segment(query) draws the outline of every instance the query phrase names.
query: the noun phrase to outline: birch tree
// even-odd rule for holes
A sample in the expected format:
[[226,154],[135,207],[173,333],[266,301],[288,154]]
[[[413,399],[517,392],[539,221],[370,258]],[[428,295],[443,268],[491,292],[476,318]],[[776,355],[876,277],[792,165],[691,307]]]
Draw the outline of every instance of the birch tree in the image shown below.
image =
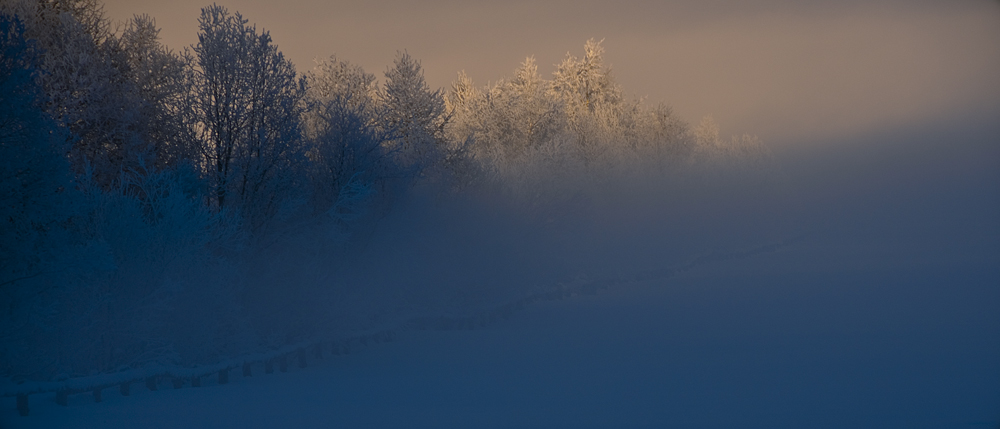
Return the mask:
[[394,167],[386,146],[391,137],[385,126],[384,110],[378,104],[378,88],[373,74],[366,73],[361,67],[331,56],[328,60],[321,61],[308,76],[307,109],[305,113],[306,135],[309,142],[308,158],[311,164],[313,191],[312,198],[314,211],[325,212],[341,210],[359,196],[358,192],[366,189],[370,192],[373,186],[380,183],[393,173]]
[[150,163],[158,170],[173,168],[197,158],[197,150],[195,146],[194,128],[191,123],[191,86],[193,79],[190,64],[192,60],[187,53],[175,53],[159,42],[159,31],[153,18],[146,15],[138,15],[131,19],[118,39],[119,49],[123,53],[129,79],[141,101],[139,115],[142,138],[147,141],[154,156]]
[[587,112],[592,112],[602,104],[611,104],[619,102],[623,99],[621,88],[614,82],[610,68],[605,66],[603,57],[604,51],[600,41],[589,39],[585,45],[583,58],[578,58],[568,53],[566,57],[557,67],[553,75],[552,87],[554,92],[561,95],[572,118]]
[[301,98],[305,89],[304,80],[297,77],[293,64],[279,52],[266,31],[260,33],[238,13],[231,15],[223,6],[213,5],[203,9],[199,21],[199,43],[193,48],[197,56],[195,77],[196,111],[205,166],[214,189],[214,203],[221,208],[229,206],[238,208],[254,228],[258,228],[277,212],[284,192],[292,191],[293,165],[302,159],[300,127]]

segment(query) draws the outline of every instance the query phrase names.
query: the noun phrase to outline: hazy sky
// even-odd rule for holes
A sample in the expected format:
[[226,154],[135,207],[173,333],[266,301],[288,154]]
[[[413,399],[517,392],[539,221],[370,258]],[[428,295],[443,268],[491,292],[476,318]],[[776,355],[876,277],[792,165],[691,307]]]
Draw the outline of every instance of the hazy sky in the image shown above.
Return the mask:
[[[313,66],[313,59],[334,55],[361,65],[380,77],[399,49],[421,60],[431,87],[448,87],[459,70],[465,70],[479,86],[509,74],[526,56],[533,55],[547,76],[568,51],[579,57],[587,38],[605,39],[606,57],[627,94],[646,98],[649,104],[664,102],[692,123],[711,113],[726,134],[753,133],[773,143],[790,143],[809,138],[845,138],[856,134],[975,115],[995,119],[1000,113],[1000,2],[992,0],[802,2],[786,0],[735,2],[695,0],[667,1],[507,1],[503,2],[417,1],[228,0],[221,3],[269,32],[282,51],[304,72]],[[113,19],[123,20],[139,12],[157,19],[163,41],[175,50],[196,42],[198,12],[209,0],[106,0],[106,11]]]

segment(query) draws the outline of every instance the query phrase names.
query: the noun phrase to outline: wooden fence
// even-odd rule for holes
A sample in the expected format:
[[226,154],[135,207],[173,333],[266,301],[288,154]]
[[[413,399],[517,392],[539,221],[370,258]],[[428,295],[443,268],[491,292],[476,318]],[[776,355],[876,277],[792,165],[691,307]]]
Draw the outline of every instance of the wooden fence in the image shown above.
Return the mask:
[[203,380],[214,378],[218,384],[228,384],[231,371],[240,369],[243,377],[251,377],[255,367],[262,367],[265,374],[273,374],[275,367],[283,373],[288,371],[289,360],[300,368],[306,368],[309,359],[322,359],[327,355],[334,356],[351,353],[352,349],[378,343],[392,341],[407,330],[466,330],[479,328],[509,317],[516,312],[538,302],[558,300],[580,295],[594,294],[623,284],[666,279],[705,264],[738,259],[774,252],[804,238],[800,236],[742,251],[726,252],[713,252],[696,257],[676,267],[644,271],[637,274],[586,282],[574,285],[560,285],[552,290],[532,294],[477,314],[462,316],[441,316],[412,318],[394,328],[353,335],[349,337],[291,345],[268,353],[251,355],[210,366],[195,368],[177,368],[147,369],[142,376],[140,370],[40,384],[32,390],[5,392],[3,396],[16,396],[17,411],[22,416],[29,416],[29,396],[54,392],[57,404],[67,406],[69,395],[91,394],[95,402],[101,402],[103,390],[118,388],[121,396],[129,396],[133,385],[141,383],[150,391],[157,391],[162,383],[169,382],[173,388],[200,387]]

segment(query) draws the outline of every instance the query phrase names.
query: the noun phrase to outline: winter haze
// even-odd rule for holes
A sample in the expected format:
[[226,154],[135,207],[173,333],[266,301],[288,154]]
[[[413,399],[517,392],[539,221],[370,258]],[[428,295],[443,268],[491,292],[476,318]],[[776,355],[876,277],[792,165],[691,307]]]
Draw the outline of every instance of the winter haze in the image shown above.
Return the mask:
[[[280,2],[240,1],[227,4],[272,33],[277,44],[302,72],[314,66],[313,60],[336,54],[381,75],[397,50],[407,50],[422,61],[431,88],[447,88],[461,69],[477,82],[496,81],[531,54],[546,76],[562,58],[588,38],[604,39],[609,63],[629,95],[644,97],[652,103],[666,102],[691,123],[712,114],[727,135],[748,132],[779,144],[820,137],[848,137],[859,133],[931,121],[954,120],[997,109],[1000,90],[993,77],[1000,66],[1000,53],[995,48],[999,33],[1000,5],[990,0],[838,2],[788,1],[622,1],[520,1],[496,3],[439,1],[337,2],[292,0]],[[155,17],[165,44],[175,49],[195,43],[197,9],[205,5],[194,1],[111,0],[105,3],[109,16],[120,21],[142,12]]]
[[759,427],[1000,428],[1000,8],[1000,1],[696,1],[414,2],[232,1],[211,5],[185,0],[0,0],[0,428],[202,427],[490,427]]

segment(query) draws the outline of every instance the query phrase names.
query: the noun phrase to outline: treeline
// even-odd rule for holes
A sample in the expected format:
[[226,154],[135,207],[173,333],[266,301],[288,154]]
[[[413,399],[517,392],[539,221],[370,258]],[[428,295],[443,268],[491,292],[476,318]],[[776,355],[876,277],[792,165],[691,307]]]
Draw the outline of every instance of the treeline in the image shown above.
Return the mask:
[[274,348],[318,335],[339,321],[328,303],[341,298],[329,285],[312,281],[275,285],[260,273],[274,263],[273,252],[294,246],[320,267],[350,251],[347,243],[417,186],[455,195],[492,192],[531,202],[597,183],[618,171],[666,174],[700,165],[729,165],[762,162],[767,151],[751,136],[723,142],[711,120],[693,129],[664,106],[650,107],[626,97],[603,62],[600,42],[588,41],[583,58],[567,56],[549,81],[541,77],[531,57],[509,78],[480,89],[462,73],[449,91],[429,89],[418,61],[400,52],[381,82],[358,66],[331,56],[303,75],[277,50],[268,33],[217,4],[202,9],[197,44],[176,52],[161,44],[153,18],[138,15],[117,30],[103,13],[99,0],[2,0],[0,8],[0,374],[14,381],[47,380],[118,371],[151,364],[191,366]]

